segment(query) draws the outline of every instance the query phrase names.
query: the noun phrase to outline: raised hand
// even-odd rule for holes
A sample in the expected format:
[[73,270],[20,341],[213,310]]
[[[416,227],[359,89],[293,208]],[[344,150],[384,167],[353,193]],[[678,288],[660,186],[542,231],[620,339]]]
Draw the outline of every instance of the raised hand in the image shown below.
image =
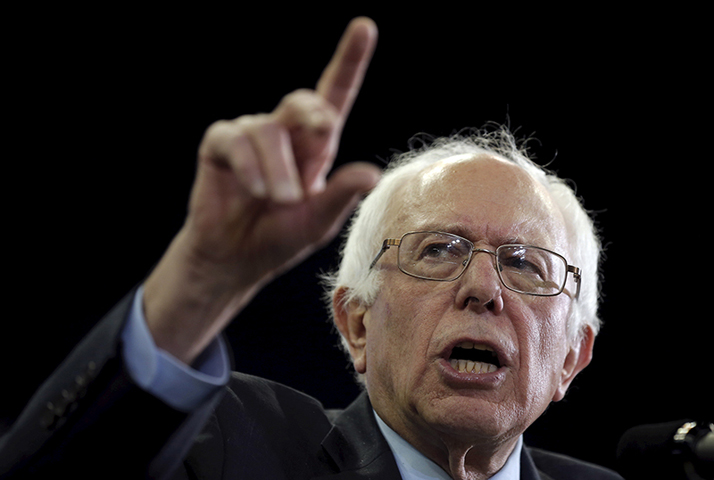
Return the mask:
[[376,184],[379,174],[377,167],[359,163],[345,165],[327,178],[336,154],[342,129],[361,85],[376,42],[376,27],[370,19],[359,18],[352,21],[345,32],[332,59],[323,73],[315,90],[300,90],[287,95],[272,113],[242,116],[234,120],[217,122],[207,129],[198,151],[198,168],[186,221],[157,267],[145,283],[144,305],[147,322],[157,345],[189,364],[266,282],[301,260],[336,235],[361,196]]

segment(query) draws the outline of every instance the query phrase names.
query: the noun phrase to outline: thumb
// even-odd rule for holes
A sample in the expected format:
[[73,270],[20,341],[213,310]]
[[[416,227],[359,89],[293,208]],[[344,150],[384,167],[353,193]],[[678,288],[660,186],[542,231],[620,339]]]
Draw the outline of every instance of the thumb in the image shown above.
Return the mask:
[[354,162],[337,169],[332,175],[322,193],[311,198],[310,202],[314,202],[313,219],[313,232],[321,237],[314,240],[321,243],[329,241],[338,234],[344,223],[357,206],[362,197],[376,186],[381,176],[381,170],[374,165],[368,163]]

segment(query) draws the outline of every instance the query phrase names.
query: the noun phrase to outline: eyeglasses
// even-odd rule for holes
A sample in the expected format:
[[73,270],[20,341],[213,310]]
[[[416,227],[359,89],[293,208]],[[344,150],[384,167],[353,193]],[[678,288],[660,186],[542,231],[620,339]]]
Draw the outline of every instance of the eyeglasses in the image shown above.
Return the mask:
[[389,238],[384,240],[382,247],[370,266],[371,270],[388,248],[398,246],[398,268],[407,275],[422,279],[438,281],[453,281],[459,278],[467,268],[474,253],[483,252],[494,256],[494,266],[501,282],[507,289],[522,294],[538,296],[554,296],[564,292],[568,272],[572,273],[577,286],[575,298],[579,297],[581,280],[581,269],[568,264],[563,256],[547,249],[529,245],[513,244],[500,245],[495,251],[476,248],[472,242],[465,238],[444,232],[425,231],[405,233],[400,239]]

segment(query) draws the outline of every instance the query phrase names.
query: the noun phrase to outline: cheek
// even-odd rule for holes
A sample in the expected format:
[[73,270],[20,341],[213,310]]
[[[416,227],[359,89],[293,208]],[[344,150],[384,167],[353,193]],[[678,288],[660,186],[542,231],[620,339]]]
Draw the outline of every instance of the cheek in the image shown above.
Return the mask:
[[416,337],[415,320],[412,312],[399,302],[392,302],[388,299],[384,299],[375,303],[371,310],[371,321],[367,331],[367,344],[368,354],[371,354],[375,361],[388,358],[393,369],[396,365],[393,358],[398,357],[404,362],[406,356],[414,350],[415,345],[418,341]]
[[373,307],[378,324],[377,329],[381,336],[392,338],[395,342],[410,350],[428,341],[429,333],[433,327],[434,319],[439,318],[445,304],[448,300],[433,282],[429,282],[412,279],[397,271],[396,276],[397,281],[385,282],[383,289]]
[[391,303],[386,300],[379,300],[371,309],[370,322],[367,326],[366,365],[366,372],[367,386],[371,396],[394,399],[398,392],[404,389],[400,385],[407,380],[407,372],[404,366],[412,363],[405,357],[410,352],[406,347],[410,342],[407,336],[409,332],[404,323],[400,321],[400,312],[393,309]]
[[435,296],[433,287],[422,292],[417,288],[393,288],[380,296],[370,309],[370,323],[367,327],[367,354],[368,370],[372,366],[371,374],[390,377],[396,382],[404,381],[422,375],[433,327],[434,319],[440,317],[436,312],[438,306],[434,304]]
[[[523,389],[530,398],[546,399],[548,404],[559,383],[566,355],[568,351],[566,329],[567,310],[551,307],[549,308],[534,308],[529,314],[529,320],[519,336],[521,337],[520,346],[522,354],[521,365],[525,371],[524,380],[528,385]],[[540,307],[540,302],[536,302],[535,306]],[[543,302],[546,306],[548,302]]]

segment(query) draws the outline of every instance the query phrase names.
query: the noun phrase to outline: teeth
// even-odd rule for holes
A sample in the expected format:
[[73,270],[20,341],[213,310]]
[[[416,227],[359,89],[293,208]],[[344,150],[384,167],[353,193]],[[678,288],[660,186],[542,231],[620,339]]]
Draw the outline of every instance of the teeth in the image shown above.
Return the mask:
[[452,359],[450,362],[453,369],[458,371],[461,373],[494,373],[497,369],[496,365],[480,362],[475,362],[467,360],[461,359]]
[[469,341],[464,341],[456,346],[465,349],[476,349],[488,351],[494,351],[494,349],[490,347],[485,345],[475,344],[474,343]]

